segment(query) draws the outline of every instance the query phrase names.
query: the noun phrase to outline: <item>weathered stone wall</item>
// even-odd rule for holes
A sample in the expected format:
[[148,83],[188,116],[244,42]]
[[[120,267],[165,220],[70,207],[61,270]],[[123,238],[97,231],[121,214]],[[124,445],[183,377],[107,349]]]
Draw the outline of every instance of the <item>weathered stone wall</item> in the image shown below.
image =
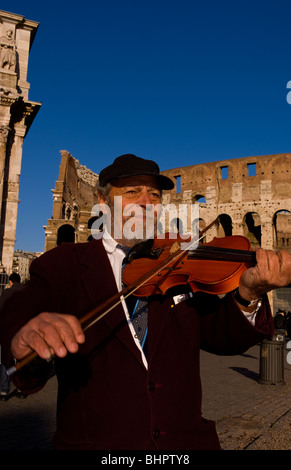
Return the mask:
[[45,251],[63,243],[70,242],[86,242],[91,234],[90,228],[91,212],[94,205],[98,202],[96,188],[98,176],[84,166],[66,151],[61,151],[61,162],[58,182],[57,180],[53,192],[53,215],[45,228]]
[[206,242],[215,236],[228,235],[244,235],[250,238],[254,246],[258,244],[265,248],[271,249],[284,247],[287,251],[291,249],[291,154],[286,154],[241,158],[224,161],[214,162],[167,170],[162,172],[176,181],[176,188],[164,194],[164,201],[177,204],[186,203],[194,203],[199,201],[199,215],[202,227],[207,225],[219,215],[221,222],[219,227],[213,226],[206,235]]
[[[174,208],[171,217],[176,213],[179,218],[179,207],[189,207],[193,204],[199,207],[199,225],[202,230],[219,216],[219,225],[215,224],[206,232],[203,241],[209,241],[213,238],[228,235],[243,235],[249,238],[253,247],[260,246],[267,249],[283,248],[291,252],[291,153],[265,156],[240,158],[226,161],[220,161],[170,169],[162,172],[176,182],[174,190],[163,192],[163,204]],[[86,242],[91,235],[90,226],[92,219],[91,210],[97,202],[96,184],[99,177],[81,164],[66,151],[61,151],[62,156],[59,177],[53,192],[53,216],[45,228],[45,251],[65,242]],[[280,292],[280,300],[275,292],[268,295],[275,311],[284,304],[284,293]],[[191,229],[195,221],[191,219],[191,211],[186,209],[187,217],[182,216],[180,220],[187,225],[186,233]],[[173,225],[173,218],[170,225],[167,218],[165,230],[182,229],[181,224]],[[287,305],[287,310],[291,310],[291,306]]]
[[[205,241],[211,240],[214,236],[243,235],[248,237],[254,247],[259,245],[267,249],[283,248],[291,252],[291,154],[240,158],[231,160],[207,163],[171,169],[162,172],[176,182],[174,189],[163,193],[163,204],[173,204],[178,209],[180,204],[199,204],[200,227],[204,228],[219,216],[220,223],[212,227],[205,235]],[[91,209],[97,202],[96,184],[99,176],[82,165],[66,151],[61,151],[62,158],[58,180],[53,191],[53,215],[46,228],[46,250],[57,245],[57,232],[62,225],[71,225],[74,229],[74,241],[85,241],[90,235],[90,231]],[[188,218],[186,226],[189,232],[194,221]],[[165,228],[171,230],[173,226]]]

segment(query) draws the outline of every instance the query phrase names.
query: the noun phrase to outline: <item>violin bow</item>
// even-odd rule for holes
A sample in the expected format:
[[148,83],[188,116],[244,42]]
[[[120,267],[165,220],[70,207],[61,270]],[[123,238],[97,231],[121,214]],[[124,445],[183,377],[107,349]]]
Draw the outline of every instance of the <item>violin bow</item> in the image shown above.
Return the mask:
[[[170,250],[170,255],[164,260],[129,286],[127,286],[97,307],[96,307],[79,319],[81,325],[84,332],[95,324],[111,311],[125,299],[150,280],[161,271],[174,261],[177,263],[180,262],[183,257],[187,255],[188,250],[182,250],[178,242],[174,242]],[[17,362],[11,367],[6,370],[6,374],[10,376],[21,369],[32,361],[38,357],[37,351],[33,351],[21,360]],[[213,225],[218,223],[218,217],[199,233],[199,239],[194,241],[195,243],[199,242],[202,238],[205,232],[210,229]]]
[[[182,258],[188,254],[188,250],[182,250],[178,242],[174,242],[170,250],[170,255],[164,260],[152,269],[130,285],[125,287],[119,292],[99,306],[95,308],[83,316],[80,320],[81,325],[85,325],[83,331],[87,330],[102,318],[114,308],[122,301],[121,296],[125,299],[150,280],[162,270],[174,261],[179,262]],[[199,242],[205,232],[211,228],[214,224],[218,222],[218,217],[206,227],[203,231],[199,233],[199,239],[194,242],[195,243]],[[95,318],[94,317],[100,313],[100,315]],[[91,320],[89,324],[85,323]]]

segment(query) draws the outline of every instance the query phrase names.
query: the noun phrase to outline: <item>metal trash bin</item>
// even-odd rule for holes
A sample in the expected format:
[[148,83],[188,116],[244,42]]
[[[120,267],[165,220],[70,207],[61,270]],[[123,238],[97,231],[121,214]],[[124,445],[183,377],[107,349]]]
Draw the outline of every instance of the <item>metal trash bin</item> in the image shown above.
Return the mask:
[[285,342],[279,334],[277,337],[275,336],[270,340],[263,340],[260,345],[260,370],[258,383],[262,384],[271,385],[285,385],[284,376],[284,360]]

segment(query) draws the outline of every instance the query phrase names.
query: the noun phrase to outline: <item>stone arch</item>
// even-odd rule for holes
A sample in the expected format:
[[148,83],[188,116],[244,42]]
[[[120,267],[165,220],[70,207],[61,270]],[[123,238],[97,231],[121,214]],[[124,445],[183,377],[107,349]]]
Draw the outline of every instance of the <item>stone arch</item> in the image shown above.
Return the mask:
[[57,246],[61,245],[65,243],[74,243],[75,241],[75,230],[73,226],[69,224],[65,224],[60,226],[57,232]]
[[[275,212],[272,219],[273,237],[273,249],[278,250],[283,249],[291,253],[291,211],[286,209],[282,209]],[[284,310],[287,314],[287,312],[291,311],[291,289],[290,285],[285,287],[279,288],[272,291],[273,295],[273,309],[275,314],[279,309]]]
[[272,224],[273,226],[273,247],[276,249],[283,249],[291,252],[291,211],[287,210],[279,210],[274,213]]
[[93,224],[99,217],[98,216],[95,216],[91,217],[88,221],[88,229],[90,230]]
[[222,214],[220,215],[219,216],[218,236],[218,237],[231,236],[232,234],[232,221],[231,217],[227,214]]
[[200,194],[198,194],[194,196],[193,199],[193,203],[204,203],[202,204],[206,203],[206,199],[204,195]]
[[[197,225],[198,223],[199,237],[200,235],[200,234],[206,226],[206,223],[204,219],[200,218],[198,219],[194,219],[192,223],[191,229],[191,233],[196,233],[197,231]],[[205,243],[206,241],[206,235],[204,235],[202,239],[201,238],[200,243]]]
[[250,241],[253,248],[258,247],[256,246],[261,246],[261,220],[259,215],[255,212],[248,212],[244,217],[243,223],[244,227],[244,236],[246,236]]
[[170,232],[179,233],[183,233],[183,223],[181,219],[179,218],[175,218],[171,220],[170,225]]
[[[88,236],[87,241],[90,241],[93,237],[91,230],[94,222],[100,218],[100,216],[95,216],[91,217],[88,221],[87,227],[88,229]],[[102,228],[102,226],[101,225],[100,228],[100,232]]]

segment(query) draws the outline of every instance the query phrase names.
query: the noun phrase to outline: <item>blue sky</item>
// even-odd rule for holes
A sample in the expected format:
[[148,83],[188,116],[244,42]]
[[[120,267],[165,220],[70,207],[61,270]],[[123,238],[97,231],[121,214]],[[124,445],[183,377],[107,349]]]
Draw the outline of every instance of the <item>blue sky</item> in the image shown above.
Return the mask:
[[291,106],[287,101],[287,84],[291,79],[291,0],[211,0],[207,1],[183,0],[112,0],[73,2],[68,0],[50,1],[23,1],[3,0],[0,9],[22,15],[40,23],[30,54],[28,76],[31,85],[29,100],[42,102],[42,106],[24,142],[16,240],[16,249],[39,251],[44,249],[44,226],[52,214],[52,192],[59,174],[60,150],[67,150],[84,165],[98,173],[118,155],[129,153],[156,160],[162,170],[224,159],[291,152]]

